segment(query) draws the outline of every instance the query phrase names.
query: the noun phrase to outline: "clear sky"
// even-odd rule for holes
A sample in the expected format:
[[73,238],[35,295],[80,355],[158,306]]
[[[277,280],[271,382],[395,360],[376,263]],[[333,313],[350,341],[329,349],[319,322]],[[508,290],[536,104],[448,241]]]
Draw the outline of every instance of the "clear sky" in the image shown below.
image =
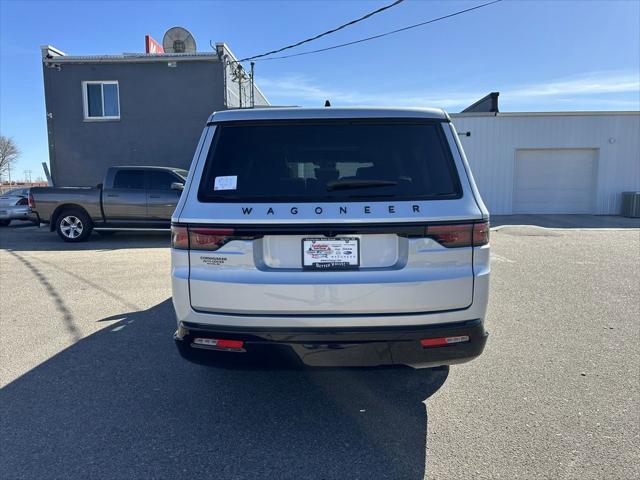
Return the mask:
[[[328,97],[335,106],[364,105],[437,106],[456,113],[491,91],[500,91],[501,111],[640,110],[640,1],[507,1],[417,29],[338,50],[286,60],[259,62],[256,66],[256,82],[272,103],[320,107]],[[20,177],[25,169],[32,169],[34,178],[42,173],[40,162],[48,160],[45,114],[39,46],[48,43],[71,55],[143,52],[145,33],[161,41],[164,31],[173,26],[184,26],[194,34],[200,52],[208,50],[209,41],[227,43],[237,57],[244,57],[292,43],[331,28],[391,2],[387,0],[363,1],[238,1],[231,2],[161,1],[122,2],[114,1],[61,1],[49,2],[0,0],[0,133],[13,137],[23,152],[15,173]],[[401,27],[483,3],[479,1],[442,1],[408,0],[394,8],[354,26],[295,50],[301,51],[349,41]]]

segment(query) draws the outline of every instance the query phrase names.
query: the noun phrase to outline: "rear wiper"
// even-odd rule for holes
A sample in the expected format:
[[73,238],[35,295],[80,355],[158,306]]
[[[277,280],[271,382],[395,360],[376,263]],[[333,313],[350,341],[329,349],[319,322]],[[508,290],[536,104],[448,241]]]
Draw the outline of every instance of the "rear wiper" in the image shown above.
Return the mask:
[[367,180],[364,179],[360,180],[338,180],[327,182],[327,191],[339,190],[346,189],[350,189],[367,188],[385,186],[393,186],[398,184],[398,181],[382,180]]

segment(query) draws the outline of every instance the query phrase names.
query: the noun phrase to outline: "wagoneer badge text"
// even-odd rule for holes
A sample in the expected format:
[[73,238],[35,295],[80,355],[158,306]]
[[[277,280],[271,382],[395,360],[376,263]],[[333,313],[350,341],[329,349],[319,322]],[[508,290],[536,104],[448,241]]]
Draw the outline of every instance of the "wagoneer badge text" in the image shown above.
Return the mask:
[[[372,214],[372,207],[368,205],[361,206],[363,207],[347,206],[337,206],[338,214],[347,215],[350,208],[353,213],[361,212],[365,214]],[[283,211],[278,207],[267,207],[266,210],[266,215],[276,215],[276,208],[280,211]],[[255,212],[253,207],[242,207],[242,213],[245,215],[251,215]],[[299,208],[294,206],[286,209],[290,215],[297,215],[299,212]],[[396,205],[387,205],[385,211],[391,214],[396,214]],[[313,209],[313,210],[316,215],[321,215],[325,213],[325,208],[318,206]],[[413,204],[411,207],[411,212],[416,213],[420,213],[420,205]]]

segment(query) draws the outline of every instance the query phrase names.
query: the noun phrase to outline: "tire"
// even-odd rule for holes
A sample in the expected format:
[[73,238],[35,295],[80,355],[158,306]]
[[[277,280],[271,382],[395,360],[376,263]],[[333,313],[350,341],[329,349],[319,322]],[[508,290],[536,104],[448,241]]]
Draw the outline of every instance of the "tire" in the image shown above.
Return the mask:
[[0,220],[0,227],[6,227],[10,225],[11,221],[11,219],[7,219],[5,220]]
[[85,211],[78,209],[66,209],[59,214],[56,220],[56,230],[61,239],[67,242],[75,243],[85,241],[89,236],[93,228],[92,221]]

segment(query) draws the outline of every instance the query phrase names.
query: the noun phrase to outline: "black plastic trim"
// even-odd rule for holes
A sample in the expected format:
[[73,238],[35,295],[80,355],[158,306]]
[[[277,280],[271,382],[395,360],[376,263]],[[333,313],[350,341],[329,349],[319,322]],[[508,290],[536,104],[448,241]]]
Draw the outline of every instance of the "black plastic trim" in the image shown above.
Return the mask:
[[[267,333],[270,338],[276,335],[286,338],[291,338],[297,335],[309,334],[321,337],[325,335],[351,335],[355,336],[373,334],[372,340],[381,335],[388,336],[395,333],[400,333],[405,336],[415,334],[422,339],[421,335],[443,329],[472,328],[484,325],[482,319],[474,319],[465,321],[423,325],[402,325],[380,326],[345,327],[251,327],[204,324],[193,322],[181,322],[181,325],[190,330],[244,334],[258,336]],[[342,313],[341,317],[349,316]]]
[[[196,363],[224,360],[235,362],[255,361],[263,367],[272,362],[285,359],[299,365],[319,367],[357,367],[401,364],[433,367],[461,363],[472,360],[483,352],[488,335],[480,318],[469,321],[425,326],[342,328],[261,328],[224,327],[183,322],[173,336],[182,357]],[[229,352],[216,351],[215,347],[205,349],[191,342],[199,336],[243,341],[243,353],[233,352],[234,356],[229,356]],[[439,347],[423,348],[420,339],[468,335],[469,340]]]

